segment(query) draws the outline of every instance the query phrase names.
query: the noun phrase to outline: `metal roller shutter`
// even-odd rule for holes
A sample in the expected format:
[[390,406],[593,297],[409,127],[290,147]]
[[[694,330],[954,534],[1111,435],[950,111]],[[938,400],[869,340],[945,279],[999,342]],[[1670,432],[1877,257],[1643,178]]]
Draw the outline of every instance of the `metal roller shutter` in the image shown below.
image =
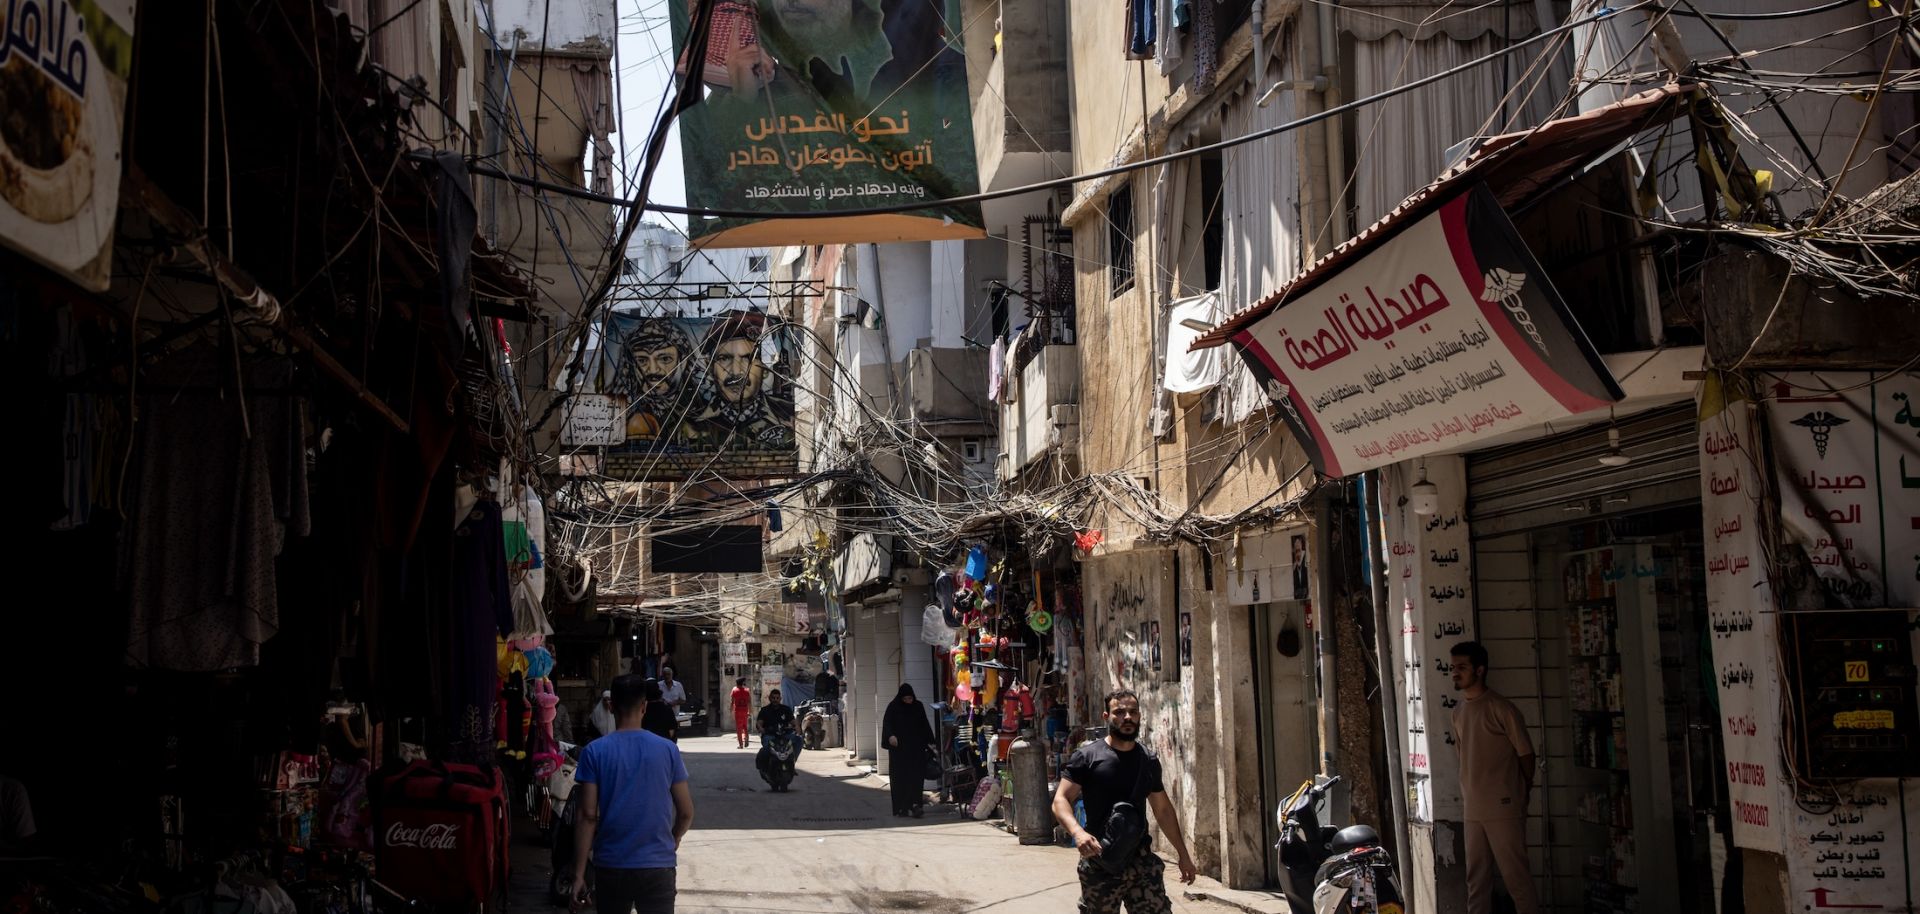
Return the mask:
[[1618,419],[1622,450],[1633,459],[1627,466],[1609,467],[1597,462],[1607,447],[1607,425],[1603,423],[1535,442],[1494,449],[1467,457],[1469,522],[1476,538],[1569,523],[1587,517],[1699,500],[1696,410],[1690,402]]

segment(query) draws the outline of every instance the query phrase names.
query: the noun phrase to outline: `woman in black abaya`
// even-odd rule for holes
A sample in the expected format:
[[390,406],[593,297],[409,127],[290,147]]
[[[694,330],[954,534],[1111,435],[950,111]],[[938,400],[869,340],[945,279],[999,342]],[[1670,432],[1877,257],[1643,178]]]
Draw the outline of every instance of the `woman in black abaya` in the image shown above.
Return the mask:
[[918,702],[910,684],[902,684],[896,697],[888,706],[883,717],[882,742],[889,752],[893,815],[899,816],[911,815],[917,817],[921,814],[923,781],[927,758],[932,750],[933,735],[925,707]]

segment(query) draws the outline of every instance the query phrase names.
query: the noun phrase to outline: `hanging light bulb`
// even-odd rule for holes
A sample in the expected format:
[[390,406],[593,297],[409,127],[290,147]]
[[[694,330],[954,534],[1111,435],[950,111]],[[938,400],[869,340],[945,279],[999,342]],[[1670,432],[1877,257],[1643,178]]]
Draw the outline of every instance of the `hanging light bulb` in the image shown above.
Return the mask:
[[1609,427],[1607,435],[1608,439],[1608,448],[1598,459],[1599,464],[1609,467],[1622,467],[1631,463],[1632,458],[1624,453],[1620,444],[1620,435],[1617,427]]
[[1435,513],[1439,506],[1439,487],[1427,479],[1423,459],[1419,466],[1419,478],[1408,490],[1409,502],[1412,510],[1416,515],[1427,516]]

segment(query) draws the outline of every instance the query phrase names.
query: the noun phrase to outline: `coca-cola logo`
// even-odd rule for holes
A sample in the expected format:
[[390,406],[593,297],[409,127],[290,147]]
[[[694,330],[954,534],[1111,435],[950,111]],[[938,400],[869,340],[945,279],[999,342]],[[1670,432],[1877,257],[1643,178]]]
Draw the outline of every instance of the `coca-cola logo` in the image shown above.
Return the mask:
[[412,847],[431,850],[454,850],[457,842],[458,824],[435,824],[424,826],[410,826],[396,822],[391,825],[386,833],[386,844],[390,847]]

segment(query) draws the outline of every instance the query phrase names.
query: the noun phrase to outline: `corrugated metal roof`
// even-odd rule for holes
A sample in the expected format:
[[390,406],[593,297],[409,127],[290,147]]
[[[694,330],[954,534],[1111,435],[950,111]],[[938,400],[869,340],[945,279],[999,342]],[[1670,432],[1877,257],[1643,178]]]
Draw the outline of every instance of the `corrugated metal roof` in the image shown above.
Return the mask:
[[1492,137],[1432,183],[1410,195],[1386,215],[1334,249],[1259,302],[1227,318],[1218,327],[1194,340],[1191,349],[1208,348],[1226,343],[1231,336],[1294,297],[1312,288],[1475,182],[1485,182],[1504,207],[1523,201],[1589,161],[1598,153],[1654,125],[1670,121],[1684,110],[1684,101],[1697,85],[1679,81],[1576,116],[1554,120],[1528,131]]

